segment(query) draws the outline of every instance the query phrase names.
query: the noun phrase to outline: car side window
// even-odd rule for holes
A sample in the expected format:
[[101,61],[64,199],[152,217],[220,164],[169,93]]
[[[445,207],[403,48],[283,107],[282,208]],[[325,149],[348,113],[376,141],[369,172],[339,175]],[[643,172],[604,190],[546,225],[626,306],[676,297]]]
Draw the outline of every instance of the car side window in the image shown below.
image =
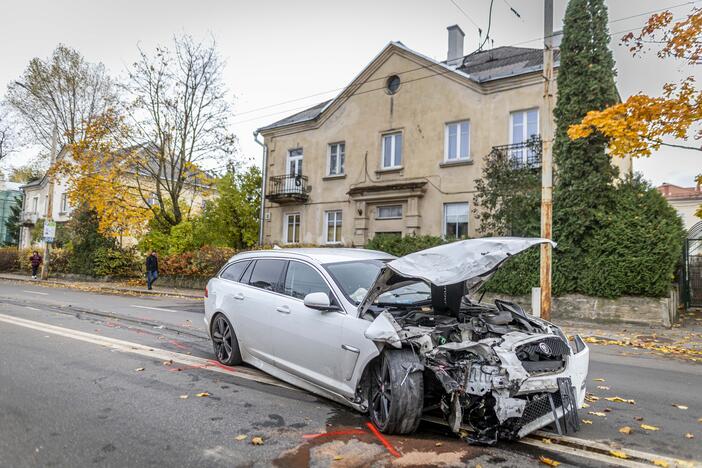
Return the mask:
[[237,282],[241,280],[242,275],[248,266],[252,262],[248,261],[239,261],[231,264],[225,268],[220,275],[221,278]]
[[287,261],[282,260],[266,259],[260,259],[262,260],[257,260],[250,274],[248,284],[252,286],[271,291],[278,291],[281,280],[281,277]]
[[330,290],[323,278],[314,268],[304,263],[291,261],[288,267],[285,279],[284,288],[284,294],[300,299],[304,299],[307,294],[315,292],[322,292],[328,295],[331,299]]

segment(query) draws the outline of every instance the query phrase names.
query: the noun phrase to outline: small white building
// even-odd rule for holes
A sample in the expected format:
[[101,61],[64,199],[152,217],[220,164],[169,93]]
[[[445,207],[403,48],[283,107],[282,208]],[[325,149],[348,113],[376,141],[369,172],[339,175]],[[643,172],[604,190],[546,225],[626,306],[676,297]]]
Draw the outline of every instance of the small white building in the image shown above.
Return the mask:
[[694,226],[702,221],[695,213],[702,204],[702,191],[699,184],[695,187],[683,187],[668,183],[664,183],[657,187],[659,191],[676,210],[681,217],[685,228],[688,232]]
[[[32,243],[32,230],[36,225],[39,220],[46,219],[48,214],[49,182],[48,178],[45,174],[42,178],[28,183],[20,187],[24,194],[21,216],[22,227],[20,231],[19,248],[29,248],[35,245],[42,245],[42,240]],[[66,184],[60,180],[55,180],[53,186],[53,196],[52,219],[59,223],[66,223],[70,218],[72,210],[68,200]]]

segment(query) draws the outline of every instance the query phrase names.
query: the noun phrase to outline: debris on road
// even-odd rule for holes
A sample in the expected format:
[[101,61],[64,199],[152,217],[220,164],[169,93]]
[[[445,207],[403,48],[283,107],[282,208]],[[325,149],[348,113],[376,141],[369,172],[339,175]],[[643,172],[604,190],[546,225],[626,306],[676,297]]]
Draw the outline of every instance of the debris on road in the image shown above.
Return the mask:
[[677,404],[673,404],[672,406],[677,408],[681,410],[687,410],[688,408],[688,406]]
[[264,443],[264,441],[262,437],[253,437],[251,440],[252,445],[263,445]]
[[620,434],[621,433],[626,434],[628,435],[632,433],[632,428],[629,426],[624,426],[619,429]]
[[539,457],[539,461],[543,464],[553,467],[558,467],[561,463],[555,460],[546,457],[542,455],[540,456]]
[[146,369],[142,367],[138,367],[140,368],[136,368],[135,371],[140,372],[140,371],[144,371]]
[[198,393],[194,396],[199,397],[208,397],[211,395],[207,392],[200,392],[202,393]]
[[247,439],[248,436],[244,434],[240,434],[235,437],[235,440],[240,441]]
[[645,430],[652,431],[656,431],[660,430],[660,428],[655,426],[645,424],[641,424],[640,427]]
[[179,398],[182,399],[187,399],[188,397],[188,395],[186,394],[184,395],[180,395]]
[[616,397],[608,397],[604,399],[611,402],[629,403],[628,404],[634,405],[635,404],[635,400],[631,399],[625,399],[618,396],[614,396]]

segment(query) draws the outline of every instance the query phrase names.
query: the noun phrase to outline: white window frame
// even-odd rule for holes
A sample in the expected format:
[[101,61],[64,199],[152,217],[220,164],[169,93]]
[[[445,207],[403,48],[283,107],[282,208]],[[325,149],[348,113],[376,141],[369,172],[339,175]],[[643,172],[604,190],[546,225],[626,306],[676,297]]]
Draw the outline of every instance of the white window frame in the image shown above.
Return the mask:
[[[285,213],[284,217],[283,230],[283,235],[284,243],[290,244],[301,243],[301,212],[292,212],[290,213]],[[298,219],[297,223],[298,229],[298,239],[289,240],[288,235],[288,230],[290,217],[292,217],[297,215]],[[293,238],[295,234],[295,230],[293,226]]]
[[[383,220],[402,219],[403,217],[403,205],[401,204],[388,204],[386,205],[380,205],[376,206],[376,214],[375,219],[379,220]],[[387,208],[389,207],[400,207],[400,215],[398,216],[390,216],[384,217],[380,216],[380,209],[383,208]]]
[[[464,120],[448,122],[445,124],[444,157],[444,162],[468,161],[471,159],[470,148],[470,137],[471,129],[470,120],[464,118]],[[457,134],[456,157],[452,159],[449,156],[449,127],[455,125],[457,128]],[[460,126],[465,122],[468,126],[467,142],[464,142],[461,136]],[[464,144],[467,148],[466,153],[466,157],[461,157],[463,146]]]
[[[509,125],[509,144],[517,144],[525,142],[529,140],[528,129],[528,113],[531,111],[536,111],[537,115],[536,121],[537,127],[537,135],[540,135],[540,109],[536,107],[526,109],[518,110],[510,112]],[[515,114],[521,114],[523,117],[522,141],[518,142],[514,142],[514,118]],[[522,163],[526,163],[528,157],[526,149],[517,149],[511,151],[510,158],[514,159],[517,154]]]
[[[344,141],[341,141],[328,144],[327,157],[327,164],[326,175],[332,177],[345,175],[345,156],[346,150]],[[332,174],[331,169],[332,150],[335,146],[337,150],[336,153],[336,160],[337,172]],[[340,155],[342,155],[344,160],[340,172],[339,167]],[[339,148],[343,146],[343,151],[339,153]]]
[[[325,243],[330,244],[338,244],[342,242],[343,235],[340,231],[339,239],[336,238],[336,227],[339,227],[341,231],[343,229],[343,214],[342,210],[331,210],[325,211],[324,222],[324,235]],[[334,239],[329,239],[329,224],[331,215],[334,217]]]
[[[286,167],[286,175],[292,175],[290,166],[292,161],[303,161],[304,165],[304,152],[302,146],[297,148],[293,148],[288,150],[287,154]],[[299,154],[292,155],[291,152],[300,150]],[[302,175],[303,171],[301,169],[298,175]],[[296,163],[296,169],[298,166]]]
[[60,203],[60,212],[62,213],[66,213],[68,209],[68,202],[67,193],[65,192],[61,194]]
[[38,196],[34,196],[32,199],[32,213],[38,213],[38,204],[39,198]]
[[470,225],[470,202],[449,202],[443,204],[442,227],[442,235],[445,239],[447,235],[447,228],[446,230],[447,222],[447,207],[450,205],[466,205],[467,209],[466,235],[469,231]]
[[[381,134],[381,169],[397,169],[402,167],[402,161],[404,157],[403,151],[404,141],[403,131],[396,131],[394,132],[389,132]],[[391,157],[391,166],[385,166],[385,139],[391,136],[391,145],[390,149]],[[402,141],[400,148],[400,164],[396,159],[396,144],[398,135]]]

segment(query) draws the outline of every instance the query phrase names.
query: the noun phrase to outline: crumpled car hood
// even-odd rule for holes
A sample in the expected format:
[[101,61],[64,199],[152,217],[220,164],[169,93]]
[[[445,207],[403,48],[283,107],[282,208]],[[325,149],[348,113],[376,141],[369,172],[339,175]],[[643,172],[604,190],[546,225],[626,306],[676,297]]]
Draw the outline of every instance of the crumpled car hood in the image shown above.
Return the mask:
[[550,243],[555,248],[556,242],[543,238],[488,237],[482,238],[462,240],[413,253],[388,262],[381,271],[359,306],[360,316],[383,293],[402,286],[410,280],[421,279],[436,286],[444,286],[465,282],[468,290],[474,290],[490,278],[499,267],[510,257],[536,245]]

